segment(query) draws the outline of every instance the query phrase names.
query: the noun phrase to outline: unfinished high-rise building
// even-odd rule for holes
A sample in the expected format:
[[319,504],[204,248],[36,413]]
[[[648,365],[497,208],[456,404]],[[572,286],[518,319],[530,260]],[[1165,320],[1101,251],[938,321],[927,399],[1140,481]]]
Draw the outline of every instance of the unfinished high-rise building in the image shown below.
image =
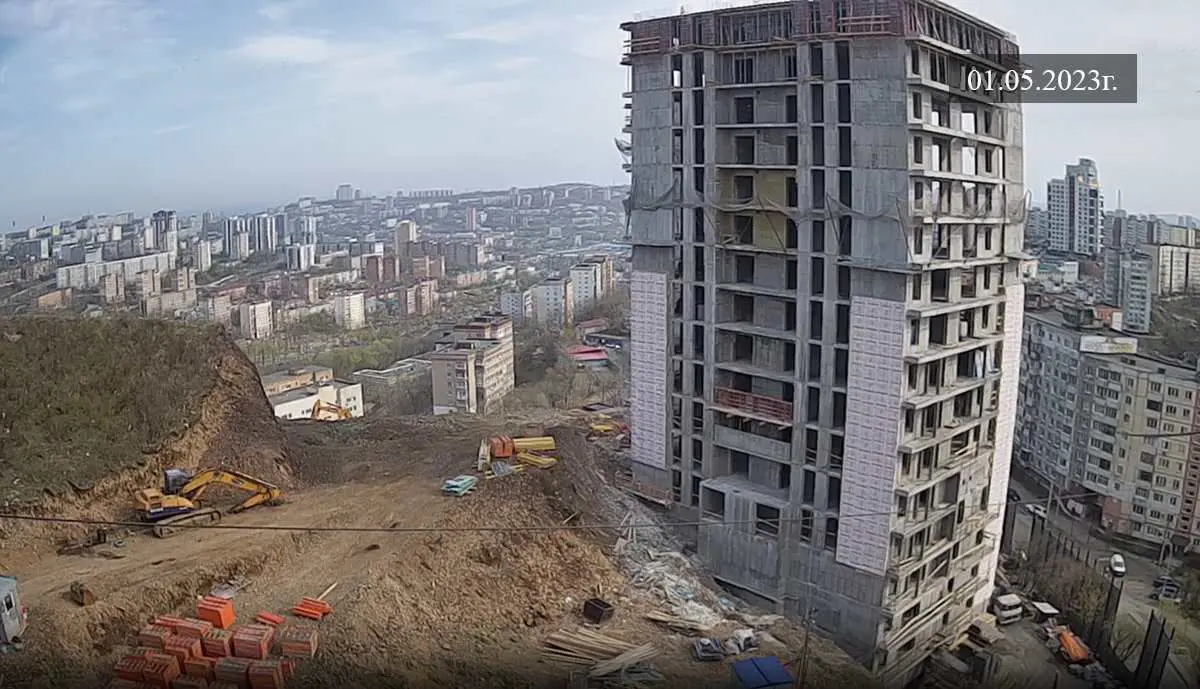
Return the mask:
[[670,498],[701,520],[698,549],[718,579],[795,617],[808,618],[891,684],[912,678],[935,648],[957,637],[984,608],[993,589],[1013,435],[1023,307],[1018,261],[1023,242],[1024,197],[1021,108],[1012,97],[973,89],[972,69],[1002,69],[1018,51],[1012,36],[946,4],[930,0],[819,0],[775,3],[625,23],[629,114],[632,343],[631,357],[634,489]]

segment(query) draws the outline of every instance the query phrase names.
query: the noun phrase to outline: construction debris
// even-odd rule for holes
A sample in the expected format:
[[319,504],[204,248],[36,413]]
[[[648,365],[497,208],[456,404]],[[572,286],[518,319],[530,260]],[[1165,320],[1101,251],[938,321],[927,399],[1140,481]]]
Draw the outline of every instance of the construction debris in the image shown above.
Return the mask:
[[653,611],[644,615],[646,619],[659,623],[674,631],[689,634],[706,634],[712,630],[712,625],[704,624],[672,615],[656,611]]
[[85,584],[78,581],[70,583],[69,592],[72,601],[81,606],[88,606],[92,605],[96,602],[97,598],[93,591]]

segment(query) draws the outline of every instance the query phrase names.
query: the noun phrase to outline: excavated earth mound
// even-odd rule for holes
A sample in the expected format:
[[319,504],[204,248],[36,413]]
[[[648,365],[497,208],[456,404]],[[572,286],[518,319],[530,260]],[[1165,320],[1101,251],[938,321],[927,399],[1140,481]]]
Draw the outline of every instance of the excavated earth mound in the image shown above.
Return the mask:
[[[129,517],[130,497],[135,490],[161,483],[161,469],[227,466],[272,481],[287,484],[286,439],[266,399],[254,366],[221,328],[144,319],[88,319],[45,317],[21,317],[0,320],[0,389],[4,397],[0,413],[0,507],[4,512],[86,519],[124,519]],[[39,552],[36,543],[76,536],[82,528],[9,521],[0,523],[0,567],[10,567]]]

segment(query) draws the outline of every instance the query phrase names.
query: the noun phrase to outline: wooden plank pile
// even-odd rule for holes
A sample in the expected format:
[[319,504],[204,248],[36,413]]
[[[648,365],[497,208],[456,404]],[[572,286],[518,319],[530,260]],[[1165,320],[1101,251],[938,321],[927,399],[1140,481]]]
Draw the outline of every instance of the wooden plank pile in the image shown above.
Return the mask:
[[593,678],[604,677],[624,672],[657,656],[659,652],[651,644],[635,645],[584,628],[573,632],[559,631],[549,636],[543,643],[543,659],[572,664],[592,666],[587,674]]

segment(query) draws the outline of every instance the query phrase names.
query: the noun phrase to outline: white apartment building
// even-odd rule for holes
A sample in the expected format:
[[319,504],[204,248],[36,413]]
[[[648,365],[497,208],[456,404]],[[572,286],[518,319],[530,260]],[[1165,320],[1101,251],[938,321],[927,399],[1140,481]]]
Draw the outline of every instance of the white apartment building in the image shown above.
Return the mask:
[[531,290],[512,290],[502,292],[500,299],[500,312],[512,318],[515,324],[521,325],[533,318],[533,299]]
[[268,337],[273,333],[273,310],[272,303],[267,300],[242,303],[238,307],[239,320],[238,324],[239,334],[243,339],[256,340]]
[[548,327],[563,328],[573,324],[574,314],[574,287],[570,279],[556,278],[549,278],[533,286],[530,291],[533,320],[536,324]]
[[569,271],[569,276],[572,286],[574,312],[579,315],[593,306],[603,295],[603,266],[598,263],[583,262],[571,267]]
[[455,327],[440,338],[435,351],[427,356],[432,365],[432,410],[435,415],[454,413],[492,413],[515,386],[515,350],[513,344],[513,322],[509,316],[498,314],[484,314]]
[[[1122,313],[1120,329],[1132,333],[1150,333],[1153,308],[1155,266],[1153,255],[1140,250],[1125,250],[1110,247],[1104,250],[1104,298],[1106,302],[1121,309]],[[1144,247],[1152,250],[1156,247]]]
[[898,6],[817,0],[809,5],[782,2],[630,22],[625,63],[631,67],[629,112],[630,160],[632,452],[634,488],[657,492],[710,525],[699,530],[698,551],[715,577],[795,617],[807,617],[892,687],[908,684],[935,650],[957,638],[986,607],[993,590],[1016,411],[1024,288],[1019,276],[1024,223],[1023,140],[1020,104],[947,88],[950,78],[1018,48],[1009,34],[942,3],[917,0]]
[[1104,245],[1104,203],[1095,162],[1081,157],[1076,165],[1066,165],[1065,177],[1049,181],[1047,186],[1048,246],[1051,250],[1098,257]]
[[[286,390],[268,397],[277,418],[294,420],[313,418],[313,412],[319,401],[322,405],[333,405],[346,410],[352,418],[361,418],[365,412],[362,383],[333,380],[316,385]],[[320,419],[331,419],[330,414],[321,414]]]
[[139,284],[139,274],[151,271],[165,273],[176,268],[174,256],[168,252],[155,253],[131,258],[108,261],[102,261],[100,252],[88,253],[88,259],[84,263],[62,266],[56,269],[56,288],[61,289],[69,288],[82,289],[91,289],[99,287],[104,276],[111,274],[121,274],[128,285]]
[[316,246],[311,244],[296,244],[286,247],[286,253],[288,270],[292,272],[305,272],[311,269],[316,263]]
[[1088,521],[1106,530],[1179,551],[1200,550],[1200,523],[1197,519],[1197,484],[1200,480],[1200,440],[1191,437],[1149,438],[1129,434],[1179,433],[1196,428],[1200,387],[1195,370],[1139,352],[1138,339],[1099,327],[1088,308],[1027,312],[1024,333],[1018,448],[1021,463],[1048,484],[1086,505]]
[[333,299],[333,311],[335,322],[340,329],[347,330],[357,330],[366,326],[365,293],[357,292],[342,293],[335,295]]

